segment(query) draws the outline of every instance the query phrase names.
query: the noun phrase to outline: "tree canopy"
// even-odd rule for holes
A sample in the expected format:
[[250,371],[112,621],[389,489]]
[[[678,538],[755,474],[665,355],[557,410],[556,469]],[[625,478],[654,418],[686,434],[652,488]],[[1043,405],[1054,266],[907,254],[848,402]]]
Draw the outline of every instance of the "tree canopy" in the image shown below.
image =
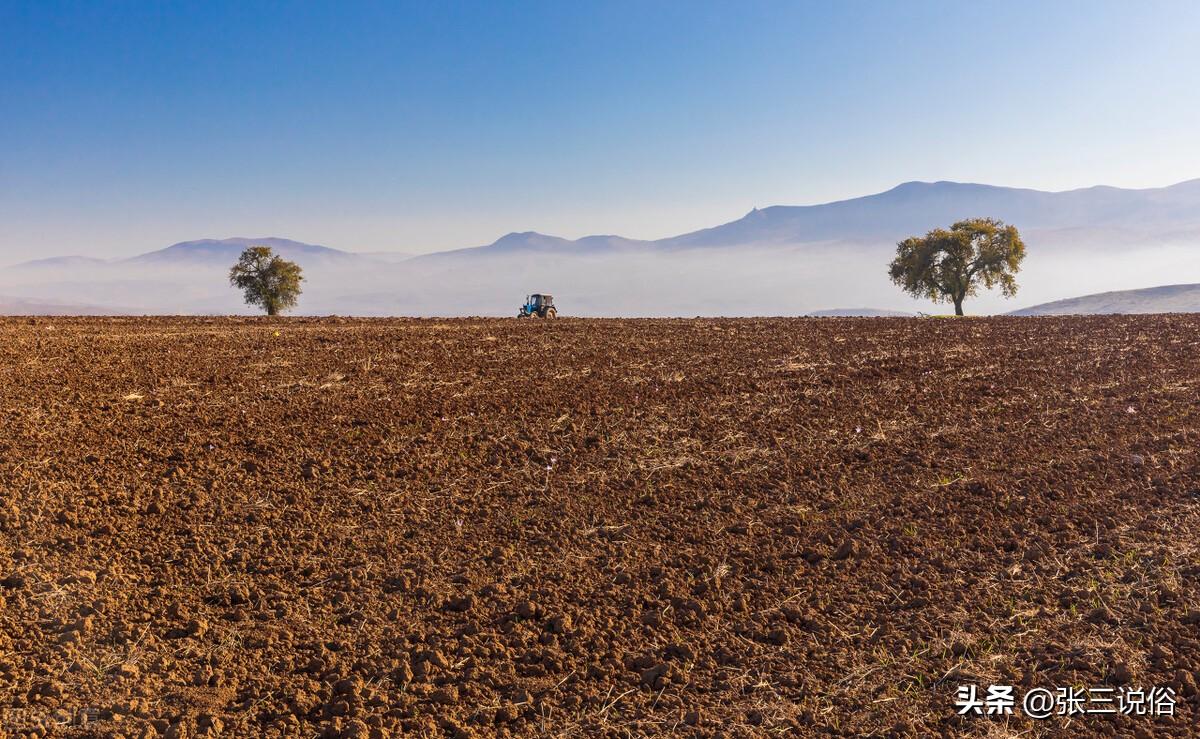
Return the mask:
[[261,307],[270,317],[295,306],[301,292],[302,272],[300,266],[273,254],[271,248],[264,246],[251,246],[242,252],[237,263],[231,268],[229,276],[230,283],[243,291],[246,304]]
[[1015,278],[1025,254],[1025,245],[1015,227],[991,218],[977,218],[957,222],[948,229],[934,229],[922,237],[910,237],[898,243],[895,258],[891,263],[889,273],[893,282],[915,297],[954,303],[956,315],[963,315],[963,302],[967,297],[976,295],[980,286],[990,289],[998,286],[1005,297],[1014,297],[1018,288]]

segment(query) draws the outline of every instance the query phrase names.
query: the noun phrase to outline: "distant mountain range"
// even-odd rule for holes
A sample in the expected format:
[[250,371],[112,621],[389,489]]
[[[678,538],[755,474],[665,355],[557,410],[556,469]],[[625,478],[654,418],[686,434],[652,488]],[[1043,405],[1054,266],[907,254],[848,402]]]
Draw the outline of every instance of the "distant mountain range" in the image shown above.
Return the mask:
[[235,237],[220,240],[204,239],[177,243],[162,249],[123,259],[107,260],[81,256],[50,257],[21,263],[9,268],[21,270],[68,269],[78,268],[91,269],[141,265],[192,266],[199,264],[219,265],[229,268],[246,248],[253,245],[270,247],[275,253],[305,266],[327,261],[353,260],[361,256],[340,250],[276,237],[252,238]]
[[[393,253],[364,254],[279,238],[237,238],[188,241],[129,258],[109,260],[78,256],[44,258],[0,270],[0,292],[49,305],[127,306],[151,313],[222,313],[246,311],[224,276],[243,248],[261,243],[305,268],[306,282],[299,313],[509,315],[526,292],[555,293],[565,315],[793,315],[828,311],[829,305],[872,305],[878,308],[848,310],[855,314],[938,312],[938,307],[908,299],[886,279],[886,267],[898,240],[968,217],[993,216],[1019,226],[1030,251],[1019,278],[1021,302],[1040,304],[1070,295],[1118,290],[1134,280],[1141,284],[1168,283],[1188,273],[1200,280],[1200,179],[1168,187],[1138,190],[1101,187],[1055,192],[950,182],[910,182],[874,195],[818,205],[767,207],[725,224],[651,242],[604,234],[572,240],[531,231],[510,233],[489,244],[411,257]],[[1002,312],[1011,309],[994,295],[982,295],[967,306],[973,312]]]
[[427,255],[428,259],[454,255],[524,251],[594,253],[600,251],[658,250],[739,246],[788,245],[823,242],[888,243],[969,217],[990,216],[1018,225],[1024,232],[1059,231],[1179,234],[1200,235],[1200,178],[1168,187],[1136,190],[1101,186],[1061,192],[1052,192],[955,182],[908,182],[879,194],[811,206],[776,206],[754,210],[737,220],[721,225],[655,241],[636,240],[612,235],[588,236],[573,241],[532,231],[508,234],[489,245]]
[[662,242],[642,241],[609,235],[589,236],[574,240],[529,231],[510,233],[487,245],[452,250],[423,255],[415,258],[420,259],[468,258],[478,256],[493,256],[510,254],[531,253],[566,255],[581,255],[641,250],[655,247]]

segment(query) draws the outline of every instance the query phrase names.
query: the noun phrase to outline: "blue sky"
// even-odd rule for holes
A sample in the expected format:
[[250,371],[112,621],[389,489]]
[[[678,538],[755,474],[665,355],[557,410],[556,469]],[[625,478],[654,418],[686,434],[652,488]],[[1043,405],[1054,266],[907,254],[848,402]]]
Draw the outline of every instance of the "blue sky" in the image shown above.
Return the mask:
[[949,179],[1056,189],[1102,184],[1144,188],[1200,177],[1200,2],[603,2],[490,3],[67,2],[0,0],[0,262],[53,254],[129,255],[192,238],[278,235],[355,250],[425,251],[486,243],[509,231],[530,229],[572,237],[598,232],[653,239],[731,220],[756,206],[821,202],[883,190],[903,181]]

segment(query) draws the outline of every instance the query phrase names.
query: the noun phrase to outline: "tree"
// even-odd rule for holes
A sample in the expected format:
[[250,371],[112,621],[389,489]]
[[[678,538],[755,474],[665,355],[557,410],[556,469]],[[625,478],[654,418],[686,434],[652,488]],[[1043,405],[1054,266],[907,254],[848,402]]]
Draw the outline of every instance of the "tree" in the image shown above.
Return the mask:
[[1016,228],[991,218],[961,220],[947,229],[934,229],[922,237],[911,237],[898,243],[895,258],[891,263],[889,273],[893,282],[915,297],[954,303],[956,315],[962,316],[965,297],[976,295],[981,284],[988,289],[998,286],[1006,298],[1014,297],[1018,289],[1015,276],[1025,255],[1025,246]]
[[243,291],[246,304],[261,306],[270,317],[295,306],[301,292],[302,270],[298,265],[273,254],[271,248],[264,246],[251,246],[242,252],[237,263],[231,268],[229,276],[230,283]]

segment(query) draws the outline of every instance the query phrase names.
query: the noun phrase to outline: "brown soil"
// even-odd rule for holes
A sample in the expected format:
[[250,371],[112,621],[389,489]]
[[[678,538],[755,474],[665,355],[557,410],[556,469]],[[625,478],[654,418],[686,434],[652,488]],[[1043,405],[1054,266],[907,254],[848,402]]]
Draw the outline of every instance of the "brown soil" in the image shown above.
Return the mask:
[[[1197,722],[1200,663],[1200,319],[1187,316],[1082,319],[554,321],[481,320],[13,319],[0,321],[0,722],[7,732],[86,736],[377,736],[900,735],[1191,735]],[[1171,685],[1180,692],[1175,718],[958,719],[953,706],[955,687],[966,683],[1035,686]]]

